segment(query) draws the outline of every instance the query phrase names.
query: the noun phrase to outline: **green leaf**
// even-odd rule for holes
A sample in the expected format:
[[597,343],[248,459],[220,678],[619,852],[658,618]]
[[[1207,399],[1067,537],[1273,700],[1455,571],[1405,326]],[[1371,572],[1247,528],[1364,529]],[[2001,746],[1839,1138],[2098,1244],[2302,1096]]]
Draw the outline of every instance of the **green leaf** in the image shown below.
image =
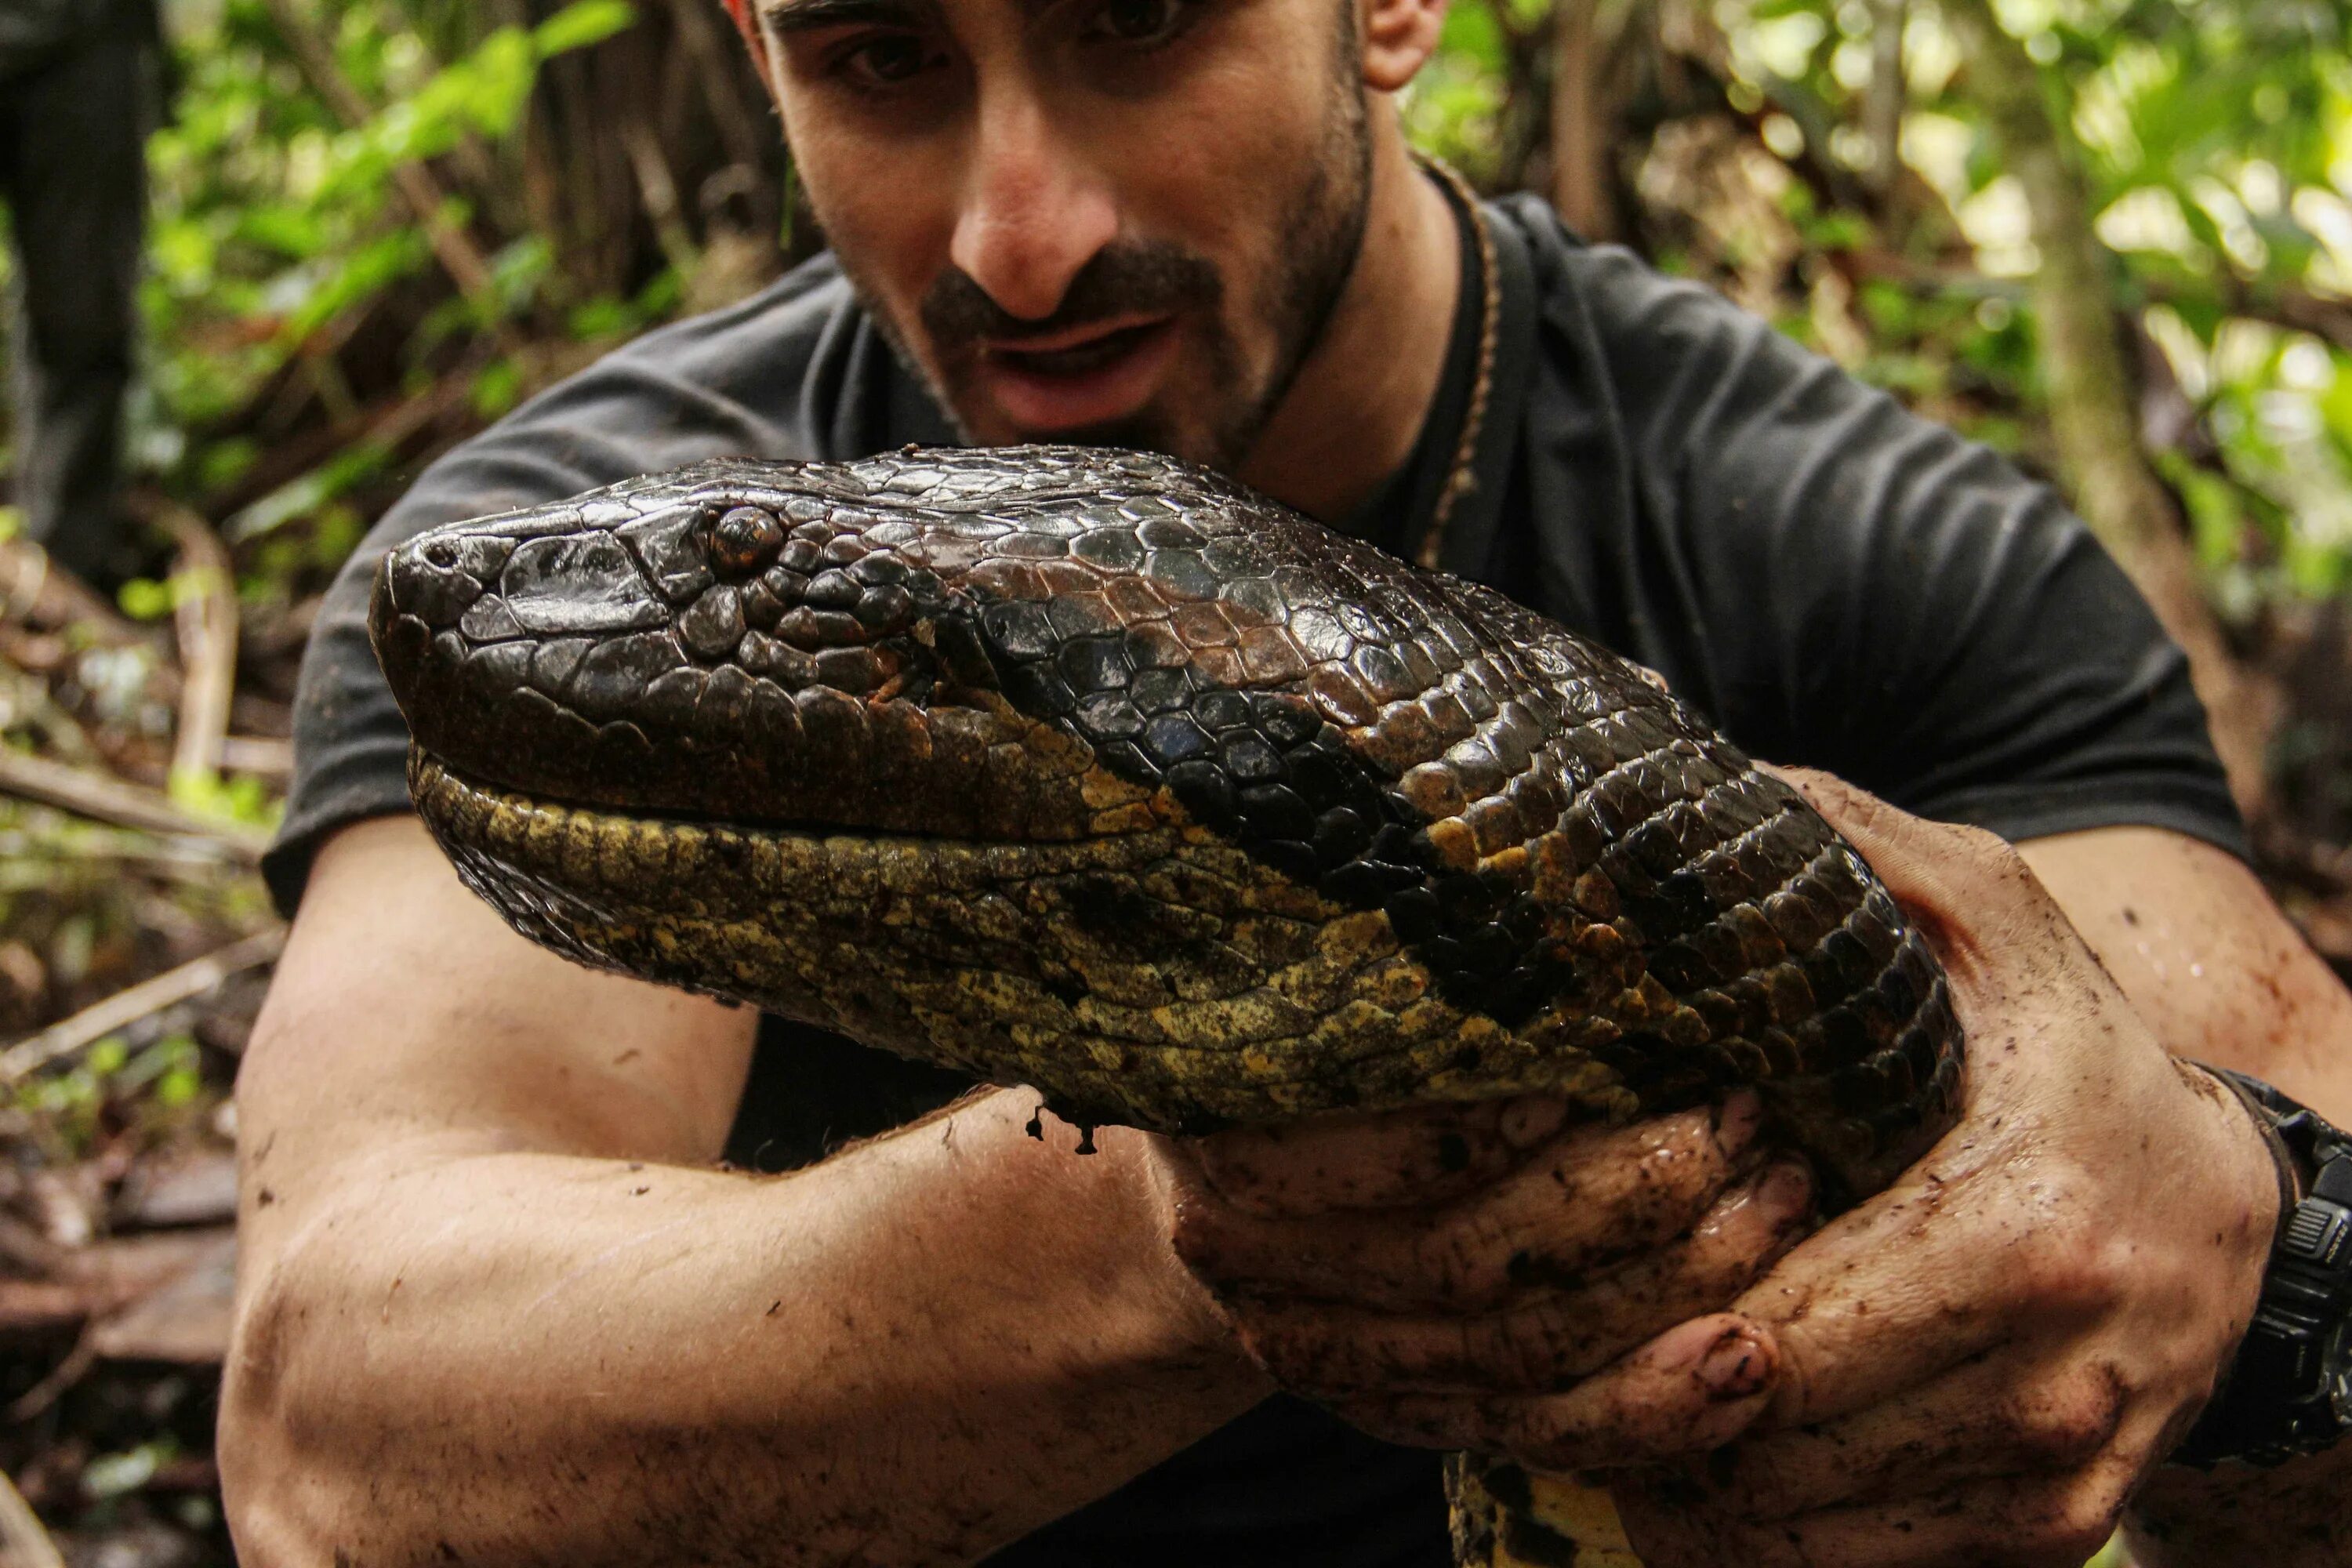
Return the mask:
[[278,251],[295,260],[308,259],[325,248],[328,241],[325,226],[317,211],[289,204],[274,204],[248,208],[239,214],[233,232],[237,238]]
[[173,597],[168,583],[142,578],[134,578],[122,583],[117,593],[118,605],[126,616],[135,621],[147,622],[159,620],[173,612]]
[[1466,66],[1486,73],[1499,73],[1505,66],[1503,35],[1491,9],[1485,3],[1462,3],[1449,7],[1443,24],[1441,45],[1448,65],[1457,69]]
[[635,315],[626,301],[607,297],[590,300],[573,309],[567,316],[567,331],[573,339],[585,342],[635,330]]
[[539,25],[532,32],[532,46],[541,59],[597,44],[635,26],[637,18],[635,7],[625,0],[578,0]]
[[403,227],[367,243],[310,280],[287,311],[283,335],[289,344],[299,343],[347,309],[378,293],[392,282],[423,270],[431,257],[429,243],[420,228]]
[[522,374],[511,358],[502,358],[492,363],[475,376],[471,389],[471,400],[476,412],[486,420],[497,418],[511,409],[519,400],[522,390]]

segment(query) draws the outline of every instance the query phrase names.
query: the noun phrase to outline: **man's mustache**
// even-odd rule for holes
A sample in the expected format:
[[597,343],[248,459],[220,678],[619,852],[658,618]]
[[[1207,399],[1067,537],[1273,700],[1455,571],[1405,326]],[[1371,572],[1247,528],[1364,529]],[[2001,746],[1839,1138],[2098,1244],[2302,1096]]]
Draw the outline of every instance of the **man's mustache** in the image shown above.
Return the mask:
[[1074,278],[1057,308],[1045,319],[1021,318],[1004,310],[965,271],[950,264],[927,291],[919,306],[919,318],[937,352],[951,353],[984,341],[1002,343],[1038,338],[1122,315],[1166,315],[1186,308],[1217,306],[1223,295],[1222,275],[1209,259],[1170,241],[1138,240],[1113,243],[1094,255]]

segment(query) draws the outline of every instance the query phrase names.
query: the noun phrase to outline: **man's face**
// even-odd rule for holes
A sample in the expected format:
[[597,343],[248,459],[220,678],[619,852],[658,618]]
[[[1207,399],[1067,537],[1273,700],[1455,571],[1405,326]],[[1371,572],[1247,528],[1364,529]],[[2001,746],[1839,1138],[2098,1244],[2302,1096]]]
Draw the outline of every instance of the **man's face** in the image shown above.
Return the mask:
[[837,257],[882,328],[975,443],[1069,439],[1153,447],[1230,469],[1239,466],[1314,342],[1347,279],[1363,234],[1371,158],[1352,0],[754,0],[799,174]]

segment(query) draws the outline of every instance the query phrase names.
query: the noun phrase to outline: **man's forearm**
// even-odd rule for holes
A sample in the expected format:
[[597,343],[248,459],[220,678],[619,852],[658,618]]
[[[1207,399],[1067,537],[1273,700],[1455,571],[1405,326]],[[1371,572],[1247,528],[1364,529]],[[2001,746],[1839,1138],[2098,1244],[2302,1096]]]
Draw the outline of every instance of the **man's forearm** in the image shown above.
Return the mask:
[[533,1153],[414,1151],[375,1183],[352,1182],[292,1215],[255,1260],[223,1410],[238,1463],[226,1479],[247,1563],[425,1561],[446,1546],[467,1562],[969,1562],[1102,1492],[1244,1409],[1265,1391],[1260,1375],[1226,1345],[1204,1300],[1159,1245],[1142,1164],[1116,1131],[1093,1159],[1023,1133],[1034,1100],[1000,1092],[783,1180]]
[[2247,868],[2216,848],[2155,828],[2110,828],[2029,842],[2019,848],[2151,1028],[2174,1053],[2261,1077],[2340,1123],[2352,1123],[2352,996],[2297,932]]

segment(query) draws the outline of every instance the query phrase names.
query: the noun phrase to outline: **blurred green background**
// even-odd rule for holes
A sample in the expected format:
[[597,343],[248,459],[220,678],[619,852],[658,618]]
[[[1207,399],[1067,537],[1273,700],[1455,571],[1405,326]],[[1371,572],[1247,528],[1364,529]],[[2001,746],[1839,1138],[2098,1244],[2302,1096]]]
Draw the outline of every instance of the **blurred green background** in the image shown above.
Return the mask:
[[[0,503],[0,1461],[74,1562],[150,1568],[224,1559],[207,1446],[221,1281],[187,1258],[221,1256],[231,1076],[266,973],[275,923],[250,868],[284,784],[294,668],[320,591],[367,526],[424,463],[542,386],[652,324],[740,299],[823,243],[796,195],[772,114],[716,0],[165,0],[177,84],[171,123],[154,136],[143,369],[132,401],[130,458],[159,565],[105,605],[45,577]],[[1543,191],[1579,230],[1716,287],[1802,342],[2062,485],[2189,645],[2269,881],[2324,953],[2352,965],[2352,58],[2346,3],[2287,0],[1454,0],[1442,51],[1403,101],[1413,136],[1486,189]],[[96,1259],[169,1253],[188,1255],[140,1294],[90,1286]],[[174,1289],[187,1299],[137,1333],[123,1321]]]

